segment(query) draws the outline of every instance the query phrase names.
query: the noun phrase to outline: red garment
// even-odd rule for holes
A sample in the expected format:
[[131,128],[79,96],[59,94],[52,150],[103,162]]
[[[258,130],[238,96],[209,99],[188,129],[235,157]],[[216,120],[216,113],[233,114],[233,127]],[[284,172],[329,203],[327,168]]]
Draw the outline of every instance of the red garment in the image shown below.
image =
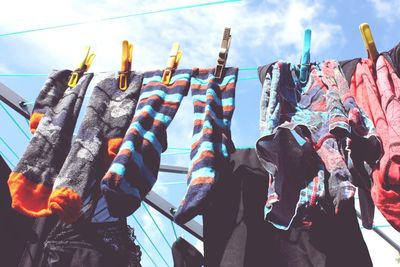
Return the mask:
[[373,171],[373,184],[371,192],[374,203],[384,216],[394,228],[400,231],[400,100],[400,79],[395,72],[391,65],[384,56],[380,56],[376,64],[376,77],[373,73],[372,61],[363,58],[357,65],[352,77],[350,89],[357,102],[367,114],[374,124],[377,132],[381,136],[384,153],[379,163]]

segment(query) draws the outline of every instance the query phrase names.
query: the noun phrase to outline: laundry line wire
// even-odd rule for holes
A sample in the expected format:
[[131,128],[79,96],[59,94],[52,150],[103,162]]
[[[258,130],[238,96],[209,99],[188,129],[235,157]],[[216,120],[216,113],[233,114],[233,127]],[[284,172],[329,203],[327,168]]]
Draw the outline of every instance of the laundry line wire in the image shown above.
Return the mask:
[[140,242],[138,239],[135,240],[141,248],[150,260],[154,265],[155,266],[157,267],[157,265],[153,259],[142,244]]
[[203,7],[216,5],[225,4],[236,2],[240,2],[242,0],[224,0],[220,1],[216,1],[196,4],[180,6],[177,6],[169,8],[153,10],[117,16],[101,18],[97,19],[68,23],[50,26],[29,29],[11,32],[5,33],[0,34],[0,37],[10,36],[42,31],[65,28],[82,25],[96,23],[105,22],[136,17],[160,13],[165,13],[174,11],[185,10]]
[[153,241],[145,230],[136,217],[135,214],[132,214],[131,216],[135,221],[139,227],[148,239],[151,244],[156,251],[157,253],[161,258],[167,266],[170,266],[165,259],[157,247],[154,243]]
[[[48,77],[49,75],[49,73],[0,73],[0,77]],[[239,68],[239,72],[242,71],[253,71],[257,70],[257,67],[242,67],[244,68]],[[99,71],[94,73],[95,77],[96,76],[108,73],[118,73],[115,71],[109,70],[111,71]],[[258,79],[258,77],[256,76],[251,76],[249,77],[242,77],[242,79],[254,78],[255,77]]]

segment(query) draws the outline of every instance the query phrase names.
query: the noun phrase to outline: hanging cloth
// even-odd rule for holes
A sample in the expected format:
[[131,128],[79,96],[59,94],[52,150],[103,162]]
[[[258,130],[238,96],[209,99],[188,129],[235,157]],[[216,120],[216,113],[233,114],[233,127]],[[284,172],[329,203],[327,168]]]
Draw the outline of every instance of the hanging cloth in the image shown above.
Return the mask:
[[34,134],[18,164],[11,174],[8,183],[10,189],[12,200],[12,207],[25,215],[37,217],[48,215],[52,213],[48,206],[48,200],[52,191],[54,181],[60,170],[64,162],[69,151],[73,133],[82,103],[88,86],[94,74],[84,74],[75,88],[68,88],[68,80],[72,72],[68,70],[54,71],[46,81],[35,103],[30,121],[31,132]]
[[174,71],[169,84],[163,84],[162,79],[163,71],[157,70],[158,71],[145,72],[138,106],[134,117],[126,133],[121,146],[108,171],[104,176],[101,187],[106,200],[110,214],[115,217],[125,217],[131,214],[139,207],[141,202],[154,185],[157,179],[160,162],[160,156],[167,148],[167,129],[177,112],[183,98],[188,92],[191,70],[176,70]]
[[400,164],[399,160],[400,150],[400,129],[399,125],[400,121],[400,101],[399,103],[400,92],[396,89],[400,87],[400,81],[397,71],[399,63],[399,44],[391,50],[378,57],[376,64],[376,76],[372,61],[365,59],[360,60],[354,69],[350,88],[352,94],[360,105],[371,119],[375,126],[378,133],[382,140],[382,145],[385,152],[380,160],[379,165],[374,168],[372,173],[373,177],[373,182],[371,190],[373,200],[377,207],[392,226],[400,232],[400,193],[399,186]]
[[[369,143],[374,149],[379,151],[378,155],[374,154],[374,164],[380,157],[380,145],[371,121],[358,106],[349,93],[347,82],[337,62],[332,60],[328,60],[318,64],[311,64],[310,69],[310,76],[307,84],[303,86],[298,79],[298,69],[296,65],[279,61],[270,68],[265,78],[261,100],[261,107],[260,128],[262,135],[257,142],[257,152],[263,165],[270,174],[270,184],[266,209],[267,219],[280,229],[288,229],[295,218],[301,218],[307,214],[306,209],[319,204],[328,210],[333,209],[336,213],[340,212],[340,202],[351,199],[355,192],[352,177],[346,162],[348,141],[371,138],[377,141]],[[369,147],[364,147],[364,152],[368,152]]]
[[234,111],[235,91],[238,73],[238,68],[233,67],[225,69],[220,79],[215,78],[214,73],[215,69],[194,69],[191,81],[192,100],[194,107],[194,125],[190,158],[191,160],[188,176],[188,189],[175,215],[175,221],[179,223],[184,223],[192,219],[197,215],[202,214],[207,203],[207,198],[214,184],[219,178],[221,167],[235,149],[231,137],[231,133],[230,129],[232,116]]

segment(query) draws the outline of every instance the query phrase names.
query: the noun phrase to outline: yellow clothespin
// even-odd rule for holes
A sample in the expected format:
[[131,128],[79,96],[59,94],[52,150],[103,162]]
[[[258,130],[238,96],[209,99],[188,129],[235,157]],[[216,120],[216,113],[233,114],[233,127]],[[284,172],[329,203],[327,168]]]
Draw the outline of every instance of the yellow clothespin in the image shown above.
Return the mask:
[[85,56],[82,62],[78,65],[77,69],[73,72],[72,73],[68,83],[68,86],[74,88],[77,84],[80,78],[90,67],[95,57],[95,55],[94,53],[90,53],[90,46],[86,46],[85,49]]
[[122,54],[121,69],[119,73],[119,88],[124,91],[128,88],[129,80],[128,81],[129,73],[131,71],[132,59],[133,48],[133,44],[129,42],[125,39],[122,43]]
[[224,30],[221,46],[219,54],[215,71],[215,77],[219,79],[222,75],[223,70],[225,66],[228,56],[231,40],[231,33],[230,35],[231,28],[226,27]]
[[368,23],[361,23],[359,27],[361,34],[366,50],[367,50],[369,59],[371,59],[375,64],[379,55],[379,54],[377,50],[371,30]]
[[173,71],[177,68],[183,53],[180,49],[180,46],[178,42],[174,42],[172,47],[168,62],[167,63],[165,70],[162,77],[162,81],[163,83],[168,85],[170,81],[172,74]]

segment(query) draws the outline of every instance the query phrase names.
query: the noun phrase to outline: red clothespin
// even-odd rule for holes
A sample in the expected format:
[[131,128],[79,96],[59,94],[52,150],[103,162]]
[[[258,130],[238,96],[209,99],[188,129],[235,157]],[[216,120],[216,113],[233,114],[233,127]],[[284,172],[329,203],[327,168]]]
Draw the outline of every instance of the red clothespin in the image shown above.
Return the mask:
[[68,84],[69,87],[74,88],[77,84],[79,80],[82,76],[90,67],[95,57],[95,55],[94,53],[90,53],[90,46],[86,46],[85,49],[84,59],[82,61],[71,75]]
[[215,71],[215,77],[219,79],[220,78],[222,77],[222,72],[225,67],[228,56],[231,40],[231,33],[230,35],[231,28],[226,27],[224,30],[221,46],[219,54]]
[[133,44],[126,40],[125,39],[122,43],[122,53],[121,68],[119,72],[119,88],[124,91],[128,88],[129,80],[129,73],[131,70],[132,60],[133,48]]
[[178,66],[183,53],[180,49],[180,46],[178,42],[174,42],[172,47],[170,55],[165,69],[162,77],[162,81],[163,83],[168,85],[172,76],[172,72],[177,69]]

